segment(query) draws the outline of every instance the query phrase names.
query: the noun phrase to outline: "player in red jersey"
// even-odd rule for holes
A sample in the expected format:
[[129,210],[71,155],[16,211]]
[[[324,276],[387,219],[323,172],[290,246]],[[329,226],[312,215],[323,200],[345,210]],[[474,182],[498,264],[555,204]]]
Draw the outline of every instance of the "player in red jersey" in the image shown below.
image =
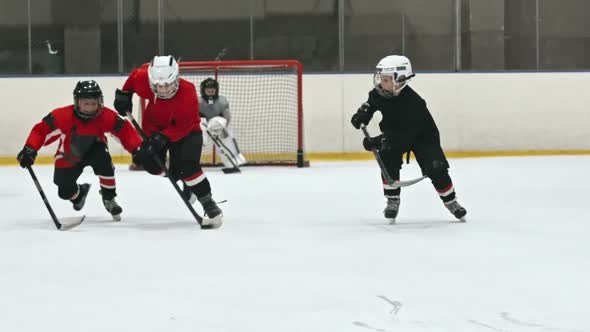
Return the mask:
[[142,117],[142,129],[148,137],[142,144],[143,158],[134,161],[142,166],[147,171],[152,174],[162,174],[163,171],[154,160],[154,156],[164,162],[167,152],[169,152],[170,172],[175,179],[182,179],[187,186],[186,196],[196,195],[204,210],[210,226],[219,227],[222,222],[222,212],[212,197],[210,184],[201,167],[200,161],[203,138],[200,125],[199,104],[194,84],[179,77],[179,66],[173,56],[155,56],[151,62],[136,69],[130,74],[121,90],[117,89],[115,96],[115,108],[121,115],[125,115],[132,110],[132,95],[134,93],[149,101]]
[[108,149],[105,133],[110,133],[117,137],[125,149],[137,156],[141,143],[141,139],[136,131],[130,123],[122,118],[113,110],[103,106],[103,94],[98,84],[92,80],[78,82],[73,92],[74,104],[58,108],[53,110],[32,128],[24,147],[16,158],[24,169],[33,164],[40,148],[59,140],[59,144],[55,156],[54,182],[58,187],[58,194],[60,198],[71,201],[75,210],[82,210],[90,187],[88,183],[78,185],[77,180],[86,166],[92,167],[94,172],[99,178],[101,188],[100,192],[104,206],[114,219],[119,221],[122,209],[115,200],[116,190],[113,164]]

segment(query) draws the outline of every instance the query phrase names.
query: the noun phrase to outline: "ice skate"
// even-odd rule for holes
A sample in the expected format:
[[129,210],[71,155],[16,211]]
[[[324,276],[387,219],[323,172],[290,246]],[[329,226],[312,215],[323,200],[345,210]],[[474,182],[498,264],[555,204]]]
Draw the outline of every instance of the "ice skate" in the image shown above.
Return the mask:
[[209,195],[199,198],[199,200],[203,207],[206,218],[203,219],[202,228],[216,228],[220,227],[223,221],[222,219],[223,215],[221,210],[218,206],[216,202],[212,198],[210,194]]
[[[106,200],[103,196],[102,200],[106,210],[111,214],[114,221],[121,221],[121,217],[122,209],[115,200],[115,198],[106,198]],[[102,191],[99,191],[99,192],[102,197]]]
[[383,212],[385,217],[385,218],[390,219],[390,224],[394,224],[399,211],[400,199],[399,197],[391,197],[387,198],[387,204]]
[[458,203],[456,199],[453,200],[449,202],[445,203],[444,203],[446,208],[458,219],[462,222],[466,222],[465,215],[466,217],[466,210]]
[[79,185],[79,192],[77,197],[71,201],[73,205],[74,210],[79,211],[82,209],[85,204],[86,199],[91,185],[87,183],[86,183]]

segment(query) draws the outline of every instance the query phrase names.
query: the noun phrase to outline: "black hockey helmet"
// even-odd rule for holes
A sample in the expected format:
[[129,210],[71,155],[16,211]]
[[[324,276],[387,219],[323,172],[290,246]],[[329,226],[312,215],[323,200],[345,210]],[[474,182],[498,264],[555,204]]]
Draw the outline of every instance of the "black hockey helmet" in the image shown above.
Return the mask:
[[[219,83],[214,79],[210,77],[201,82],[200,86],[200,90],[201,96],[205,99],[211,100],[215,100],[218,98],[219,94]],[[215,95],[213,96],[207,96],[205,92],[206,87],[207,88],[215,88],[216,90]]]
[[[99,115],[102,110],[104,103],[103,94],[97,82],[93,80],[84,80],[77,83],[73,92],[74,102],[74,107],[75,113],[79,118],[87,120],[94,118]],[[79,98],[98,99],[98,106],[96,112],[92,113],[82,112],[79,106]]]

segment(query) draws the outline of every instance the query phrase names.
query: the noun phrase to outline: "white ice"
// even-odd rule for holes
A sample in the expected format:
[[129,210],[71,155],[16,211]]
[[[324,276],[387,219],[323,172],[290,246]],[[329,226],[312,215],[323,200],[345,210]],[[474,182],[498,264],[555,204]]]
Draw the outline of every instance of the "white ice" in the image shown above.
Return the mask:
[[[57,232],[27,172],[17,167],[0,167],[0,331],[86,332],[123,331],[249,332],[312,331],[392,331],[590,331],[590,189],[588,156],[569,157],[488,158],[451,160],[451,172],[460,201],[468,210],[468,223],[458,224],[442,204],[428,180],[402,191],[402,203],[397,225],[389,226],[381,213],[384,205],[376,162],[312,163],[311,168],[245,168],[242,174],[225,175],[218,170],[207,170],[217,200],[227,199],[224,225],[219,230],[200,230],[166,179],[126,170],[123,164],[117,168],[118,200],[124,209],[122,223],[111,222],[99,199],[97,179],[88,168],[80,179],[94,184],[83,212],[75,212],[69,203],[58,199],[50,165],[34,167],[60,219],[87,214],[87,221],[71,231]],[[420,174],[413,162],[401,174],[406,180]]]

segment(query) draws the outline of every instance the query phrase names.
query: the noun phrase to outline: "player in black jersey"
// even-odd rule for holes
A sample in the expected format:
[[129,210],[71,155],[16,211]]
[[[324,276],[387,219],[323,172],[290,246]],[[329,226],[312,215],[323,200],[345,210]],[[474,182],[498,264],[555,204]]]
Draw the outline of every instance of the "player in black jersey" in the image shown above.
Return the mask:
[[[369,151],[374,148],[378,151],[389,174],[395,180],[399,180],[403,154],[412,151],[424,175],[429,177],[447,209],[458,219],[465,221],[466,210],[458,203],[453,184],[448,172],[449,164],[441,147],[439,131],[423,99],[407,84],[413,76],[411,63],[406,56],[391,55],[384,58],[378,63],[374,77],[374,88],[370,91],[367,102],[363,103],[351,120],[352,125],[358,129],[363,125],[367,125],[376,111],[380,111],[382,115],[382,120],[379,124],[382,134],[375,137],[363,139],[363,146]],[[398,213],[400,202],[400,187],[391,186],[383,177],[384,194],[387,199],[387,205],[384,211],[384,216],[394,222]]]

